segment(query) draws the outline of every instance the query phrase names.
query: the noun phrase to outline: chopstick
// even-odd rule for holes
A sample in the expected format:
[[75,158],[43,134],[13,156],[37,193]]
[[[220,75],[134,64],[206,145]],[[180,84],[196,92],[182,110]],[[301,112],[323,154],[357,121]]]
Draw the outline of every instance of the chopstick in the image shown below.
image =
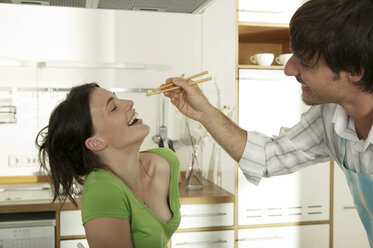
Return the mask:
[[[150,90],[147,91],[146,95],[149,96],[166,92],[174,90],[179,88],[181,87],[177,86],[169,88],[170,86],[174,86],[174,84],[170,83],[168,83],[156,89]],[[208,73],[208,71],[204,71],[197,74],[184,78],[185,81],[190,80],[200,76],[204,75]],[[208,77],[197,81],[191,82],[190,85],[192,85],[212,80],[212,77]]]

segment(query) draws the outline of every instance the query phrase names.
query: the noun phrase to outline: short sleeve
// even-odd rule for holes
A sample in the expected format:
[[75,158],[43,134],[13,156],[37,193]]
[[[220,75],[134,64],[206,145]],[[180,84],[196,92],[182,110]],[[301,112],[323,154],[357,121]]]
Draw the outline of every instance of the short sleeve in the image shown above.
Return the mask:
[[82,199],[82,218],[83,224],[90,220],[101,217],[110,217],[117,218],[130,219],[130,212],[129,205],[124,193],[115,185],[109,183],[103,182],[96,182],[85,186]]

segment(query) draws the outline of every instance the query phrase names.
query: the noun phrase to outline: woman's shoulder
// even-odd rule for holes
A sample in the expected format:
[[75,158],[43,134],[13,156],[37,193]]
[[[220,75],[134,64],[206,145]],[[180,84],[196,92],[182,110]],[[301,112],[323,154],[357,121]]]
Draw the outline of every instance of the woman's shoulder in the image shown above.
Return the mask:
[[94,189],[92,190],[97,190],[97,188],[115,189],[119,192],[124,190],[124,185],[122,181],[113,173],[112,172],[105,169],[95,169],[88,174],[84,182],[83,192],[89,190]]
[[147,153],[151,153],[159,156],[167,160],[170,165],[171,166],[175,166],[179,167],[180,162],[178,157],[175,152],[174,153],[171,149],[165,148],[152,148],[154,149],[149,149],[141,152]]

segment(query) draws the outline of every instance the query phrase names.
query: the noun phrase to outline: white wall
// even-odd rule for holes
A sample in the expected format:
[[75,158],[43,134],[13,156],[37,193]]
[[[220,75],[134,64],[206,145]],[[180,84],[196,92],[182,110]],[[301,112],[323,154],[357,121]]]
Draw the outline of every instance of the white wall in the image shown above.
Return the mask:
[[[236,10],[235,1],[229,0],[218,0],[203,13],[202,24],[202,67],[210,73],[213,77],[213,83],[207,83],[200,85],[212,104],[219,108],[223,108],[223,106],[228,106],[231,110],[225,111],[235,122],[236,104],[237,94],[235,82],[236,46],[236,21],[235,16]],[[207,141],[207,145],[204,150],[203,164],[205,176],[232,193],[235,193],[235,162],[218,144],[214,145],[214,140],[210,137]]]
[[[37,171],[38,167],[26,167],[8,168],[9,155],[35,157],[36,153],[34,142],[37,132],[47,124],[51,110],[65,96],[66,92],[21,92],[27,88],[66,88],[82,83],[94,81],[105,87],[138,88],[157,88],[166,78],[183,74],[190,75],[201,71],[200,55],[201,51],[200,39],[201,15],[138,12],[130,11],[98,10],[56,7],[25,6],[0,4],[0,57],[9,57],[28,62],[29,66],[13,68],[0,67],[0,103],[9,102],[17,106],[17,124],[0,124],[0,140],[0,176],[29,175]],[[158,133],[160,110],[160,97],[147,97],[143,94],[135,93],[120,93],[120,97],[134,100],[136,109],[144,120],[151,128],[151,133],[144,143],[143,149],[157,146],[150,138]],[[42,61],[63,61],[113,63],[117,62],[143,65],[146,69],[138,70],[88,69],[66,68],[48,68],[38,69],[36,64]],[[189,154],[186,147],[179,147],[182,164],[182,168],[186,168],[187,158],[182,154]],[[19,92],[9,99],[5,99],[9,92]],[[9,91],[10,87],[17,87],[17,91]]]

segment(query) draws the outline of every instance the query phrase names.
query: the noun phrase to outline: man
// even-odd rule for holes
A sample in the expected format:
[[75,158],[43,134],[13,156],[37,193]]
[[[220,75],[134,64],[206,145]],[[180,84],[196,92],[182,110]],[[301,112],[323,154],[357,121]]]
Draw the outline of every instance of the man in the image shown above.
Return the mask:
[[373,247],[373,134],[372,128],[373,113],[373,0],[311,0],[297,10],[290,22],[290,39],[293,55],[285,66],[285,75],[294,76],[301,85],[303,102],[313,106],[302,115],[300,122],[293,127],[285,130],[277,138],[266,137],[256,132],[247,132],[236,125],[217,109],[211,105],[197,86],[191,86],[180,78],[171,78],[166,81],[182,88],[165,94],[182,113],[191,118],[202,123],[220,145],[238,162],[240,168],[250,182],[258,184],[262,176],[266,177],[290,173],[316,163],[335,160],[345,173],[357,209],[366,231],[371,247]]

